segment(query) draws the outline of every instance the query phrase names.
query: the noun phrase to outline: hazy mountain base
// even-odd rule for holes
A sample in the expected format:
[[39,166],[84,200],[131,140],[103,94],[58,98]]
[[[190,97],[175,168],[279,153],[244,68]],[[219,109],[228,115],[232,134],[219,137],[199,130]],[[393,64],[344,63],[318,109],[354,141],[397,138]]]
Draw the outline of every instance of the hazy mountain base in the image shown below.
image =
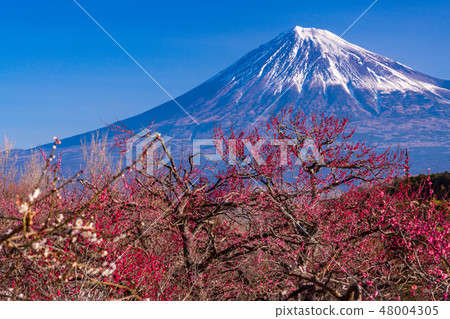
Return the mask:
[[[378,147],[380,151],[390,147],[394,149],[398,148],[407,149],[410,157],[410,173],[414,175],[425,173],[430,169],[431,172],[442,172],[450,170],[450,149],[446,138],[447,132],[433,132],[432,138],[424,132],[424,137],[419,143],[410,140],[406,134],[400,140],[397,134],[381,133],[376,134],[375,133],[356,133],[355,138],[362,141],[368,141]],[[87,167],[83,155],[82,149],[78,145],[73,145],[59,148],[58,154],[61,158],[62,168],[64,175],[73,175]],[[167,145],[170,145],[174,158],[179,160],[192,153],[192,139],[188,138],[173,138]],[[109,157],[119,165],[124,166],[126,162],[124,154],[114,147],[114,141],[110,137],[106,149],[109,153]],[[23,167],[29,161],[31,152],[36,150],[16,150],[14,153],[17,158],[17,163],[18,167]],[[214,153],[210,146],[201,148],[206,154],[210,154]],[[89,139],[86,133],[85,139],[87,148],[92,142],[92,135]],[[209,134],[199,134],[200,137],[207,138],[213,138],[213,132]],[[44,153],[49,153],[50,149],[45,146],[41,149]],[[364,131],[360,125],[357,125],[357,132]],[[442,143],[440,146],[436,140],[437,136]],[[201,163],[205,163],[204,156]],[[412,134],[417,131],[411,130]]]

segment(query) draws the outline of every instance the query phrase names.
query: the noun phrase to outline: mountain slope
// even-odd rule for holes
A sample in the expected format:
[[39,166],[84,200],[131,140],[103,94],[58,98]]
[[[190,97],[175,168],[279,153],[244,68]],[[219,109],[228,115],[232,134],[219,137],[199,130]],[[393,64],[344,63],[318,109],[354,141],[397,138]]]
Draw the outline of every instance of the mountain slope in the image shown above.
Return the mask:
[[[324,113],[351,117],[359,132],[369,134],[376,141],[384,143],[403,143],[419,154],[429,154],[423,149],[414,150],[418,147],[428,147],[433,153],[445,156],[443,161],[429,164],[439,171],[449,166],[450,100],[449,81],[441,80],[416,71],[402,64],[349,43],[330,32],[316,29],[295,27],[249,53],[232,65],[204,83],[176,99],[201,125],[196,124],[172,101],[121,122],[136,132],[154,122],[153,128],[163,134],[182,139],[190,139],[194,137],[210,137],[214,125],[246,127],[258,120],[263,121],[284,107],[293,107],[307,113]],[[79,146],[81,137],[89,139],[90,132],[62,141],[74,162],[79,160]]]

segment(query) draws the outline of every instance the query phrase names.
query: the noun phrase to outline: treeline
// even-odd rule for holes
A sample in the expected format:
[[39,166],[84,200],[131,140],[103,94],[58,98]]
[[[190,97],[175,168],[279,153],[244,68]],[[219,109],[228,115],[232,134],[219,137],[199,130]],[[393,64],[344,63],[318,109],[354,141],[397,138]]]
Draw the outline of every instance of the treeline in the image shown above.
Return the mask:
[[413,191],[417,192],[420,191],[422,195],[426,195],[431,194],[435,199],[440,200],[445,200],[449,199],[450,187],[450,173],[446,171],[442,173],[435,173],[427,175],[425,174],[421,174],[413,176],[396,178],[394,184],[396,189],[402,184],[410,186]]

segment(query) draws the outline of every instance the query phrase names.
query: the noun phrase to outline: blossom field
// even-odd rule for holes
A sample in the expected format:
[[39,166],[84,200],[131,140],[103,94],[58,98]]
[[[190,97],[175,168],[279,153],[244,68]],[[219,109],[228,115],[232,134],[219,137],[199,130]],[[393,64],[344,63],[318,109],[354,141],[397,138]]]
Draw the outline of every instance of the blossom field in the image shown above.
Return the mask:
[[[37,154],[32,162],[13,175],[14,156],[5,151],[0,159],[0,300],[447,300],[450,287],[450,214],[447,190],[443,186],[438,197],[429,174],[415,184],[410,182],[408,153],[403,150],[382,150],[364,141],[357,141],[347,119],[323,116],[307,116],[287,111],[271,120],[265,128],[241,132],[216,129],[213,137],[220,142],[222,158],[229,158],[232,151],[236,163],[194,165],[192,155],[180,161],[173,158],[160,135],[153,135],[149,147],[159,142],[169,161],[152,175],[135,162],[125,167],[118,167],[107,159],[109,150],[98,146],[86,151],[86,169],[70,178],[61,173],[62,160],[58,155],[59,140],[55,139],[52,154]],[[244,140],[255,144],[263,138],[295,140],[295,145],[262,145],[259,156],[265,160],[263,165],[254,157],[241,165],[247,157]],[[313,140],[322,160],[318,162],[311,158],[298,163],[298,153],[307,139]],[[116,141],[116,150],[121,148],[122,134]]]

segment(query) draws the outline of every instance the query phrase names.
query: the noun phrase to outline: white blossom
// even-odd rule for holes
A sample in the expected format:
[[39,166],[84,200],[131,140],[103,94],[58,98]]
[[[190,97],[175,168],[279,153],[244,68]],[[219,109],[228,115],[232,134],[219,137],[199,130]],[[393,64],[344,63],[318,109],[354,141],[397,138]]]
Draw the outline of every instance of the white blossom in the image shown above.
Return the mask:
[[34,191],[33,196],[34,200],[35,199],[41,194],[41,190],[38,188]]
[[28,211],[29,207],[28,204],[24,203],[25,204],[20,205],[19,210],[20,213],[24,213]]

